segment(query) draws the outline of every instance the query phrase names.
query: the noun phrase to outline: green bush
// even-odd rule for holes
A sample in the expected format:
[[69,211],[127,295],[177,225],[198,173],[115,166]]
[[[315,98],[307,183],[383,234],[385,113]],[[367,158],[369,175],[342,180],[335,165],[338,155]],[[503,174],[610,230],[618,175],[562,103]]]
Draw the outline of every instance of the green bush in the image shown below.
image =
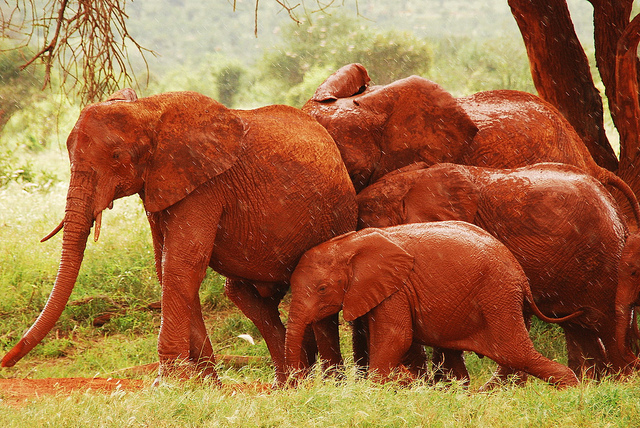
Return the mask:
[[447,90],[457,96],[467,95],[484,90],[503,89],[519,90],[536,94],[530,72],[528,59],[521,39],[511,38],[489,39],[476,39],[465,37],[438,39],[433,41],[433,60],[429,70],[424,76],[440,84]]
[[[346,64],[356,62],[363,63],[375,83],[385,84],[412,74],[424,74],[429,68],[432,54],[430,44],[424,40],[417,38],[410,33],[392,30],[384,31],[376,31],[347,15],[337,13],[332,15],[317,14],[312,20],[303,20],[301,25],[292,24],[284,28],[281,44],[266,52],[257,65],[259,71],[258,84],[269,86],[271,90],[269,94],[274,102],[294,103],[295,106],[301,106],[301,100],[309,99],[315,89],[309,82],[316,86],[331,73]],[[319,80],[319,71],[324,73],[323,79]]]

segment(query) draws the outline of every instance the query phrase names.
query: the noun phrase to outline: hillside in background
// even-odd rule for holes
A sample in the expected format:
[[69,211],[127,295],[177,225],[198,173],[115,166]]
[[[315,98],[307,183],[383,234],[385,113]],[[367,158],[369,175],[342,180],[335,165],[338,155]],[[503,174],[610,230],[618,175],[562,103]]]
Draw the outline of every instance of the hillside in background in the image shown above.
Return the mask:
[[[235,12],[232,1],[170,0],[146,0],[129,3],[127,9],[130,19],[130,30],[136,40],[158,54],[157,58],[148,57],[152,72],[160,73],[169,68],[189,62],[195,63],[206,54],[220,53],[250,65],[266,50],[279,42],[283,27],[291,25],[292,20],[275,0],[260,0],[258,11],[258,36],[254,36],[255,0],[237,0]],[[504,38],[515,39],[521,44],[521,37],[506,0],[344,0],[324,12],[329,14],[344,15],[368,27],[380,30],[391,30],[410,31],[418,37],[437,39],[464,37],[479,39],[491,39]],[[592,7],[586,0],[569,0],[572,16],[579,35],[585,45],[592,46]],[[300,6],[294,11],[301,20],[314,19],[319,15],[307,12]],[[306,0],[307,11],[314,11],[315,2]]]

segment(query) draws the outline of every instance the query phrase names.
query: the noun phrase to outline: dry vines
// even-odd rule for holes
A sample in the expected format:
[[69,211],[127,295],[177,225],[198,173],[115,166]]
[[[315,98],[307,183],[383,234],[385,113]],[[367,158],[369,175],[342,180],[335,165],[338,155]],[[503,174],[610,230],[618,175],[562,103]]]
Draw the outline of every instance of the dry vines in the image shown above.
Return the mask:
[[51,83],[51,73],[56,63],[61,72],[61,86],[68,92],[76,90],[84,102],[92,102],[100,99],[106,94],[118,90],[125,84],[136,82],[129,56],[129,47],[134,47],[140,54],[148,71],[145,53],[153,53],[136,42],[127,30],[126,21],[128,17],[125,12],[126,0],[52,0],[47,3],[42,11],[36,11],[35,0],[16,0],[13,8],[5,1],[5,6],[2,10],[2,36],[14,38],[23,36],[22,46],[28,46],[35,39],[40,50],[22,66],[25,68],[37,62],[45,63],[45,87]]
[[[140,45],[129,33],[126,24],[128,17],[125,11],[127,0],[48,0],[45,4],[37,0],[4,0],[0,5],[0,15],[2,19],[0,34],[1,38],[23,38],[20,47],[30,46],[35,40],[38,51],[22,67],[27,67],[35,63],[42,62],[45,68],[45,86],[50,85],[52,72],[55,66],[59,67],[62,86],[68,94],[75,90],[84,103],[96,101],[130,83],[137,83],[130,60],[129,48],[133,48],[140,53],[147,72],[149,67],[144,54],[153,52]],[[272,0],[279,4],[294,22],[300,22],[295,10],[302,8],[304,16],[326,10],[335,4],[337,0],[313,0],[314,6],[309,9],[304,1]],[[255,0],[254,34],[258,33],[258,9],[260,0]],[[236,0],[233,0],[233,8],[236,9]]]

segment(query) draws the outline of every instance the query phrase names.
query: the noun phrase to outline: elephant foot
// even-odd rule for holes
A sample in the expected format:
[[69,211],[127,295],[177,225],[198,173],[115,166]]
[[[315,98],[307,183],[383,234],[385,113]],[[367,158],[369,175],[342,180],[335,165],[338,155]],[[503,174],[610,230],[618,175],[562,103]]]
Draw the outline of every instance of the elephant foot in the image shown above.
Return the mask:
[[433,378],[433,383],[448,382],[456,382],[467,389],[470,382],[470,376],[467,370],[464,358],[463,352],[458,350],[445,349],[434,347],[432,356]]
[[524,372],[505,368],[501,366],[493,375],[491,379],[484,384],[479,390],[479,392],[487,392],[506,385],[523,386],[527,382],[528,374]]
[[374,369],[368,371],[368,379],[376,383],[384,384],[391,382],[401,387],[409,387],[413,382],[417,380],[416,376],[404,365],[400,365],[390,370],[380,370]]
[[200,381],[198,382],[211,381],[217,387],[222,386],[215,367],[215,362],[212,358],[196,362],[185,360],[169,360],[161,361],[159,365],[158,375],[151,386],[161,386],[163,382],[168,380],[187,381]]

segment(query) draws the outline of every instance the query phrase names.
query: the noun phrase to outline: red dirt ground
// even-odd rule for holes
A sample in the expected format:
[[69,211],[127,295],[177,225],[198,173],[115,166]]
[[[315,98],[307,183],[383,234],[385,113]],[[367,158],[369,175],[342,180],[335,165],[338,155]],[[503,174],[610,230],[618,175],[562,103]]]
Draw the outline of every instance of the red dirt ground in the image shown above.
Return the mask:
[[125,391],[137,391],[147,386],[148,381],[127,379],[103,378],[48,378],[44,379],[0,379],[0,404],[17,405],[26,401],[47,395],[67,395],[74,391],[78,391],[82,392],[91,391],[98,393],[110,393],[118,389]]
[[[66,396],[74,392],[88,392],[109,394],[117,390],[132,392],[138,391],[151,386],[151,382],[147,380],[118,378],[52,378],[38,379],[14,378],[12,379],[0,379],[0,405],[20,406],[39,397],[50,395]],[[231,392],[240,390],[244,391],[265,392],[271,390],[271,386],[267,384],[253,383],[224,386],[222,388]],[[147,374],[157,371],[157,362],[146,365],[128,368],[114,373],[115,374]],[[236,364],[240,366],[257,357],[233,357],[220,356],[225,362]]]
[[[46,378],[44,379],[0,379],[0,405],[6,405],[14,407],[20,407],[34,400],[47,395],[66,396],[74,392],[87,392],[99,394],[109,394],[117,390],[132,392],[139,391],[151,385],[149,380],[109,378]],[[260,393],[271,391],[271,385],[258,383],[246,384],[226,385],[221,388],[226,391],[231,392],[240,391]]]

